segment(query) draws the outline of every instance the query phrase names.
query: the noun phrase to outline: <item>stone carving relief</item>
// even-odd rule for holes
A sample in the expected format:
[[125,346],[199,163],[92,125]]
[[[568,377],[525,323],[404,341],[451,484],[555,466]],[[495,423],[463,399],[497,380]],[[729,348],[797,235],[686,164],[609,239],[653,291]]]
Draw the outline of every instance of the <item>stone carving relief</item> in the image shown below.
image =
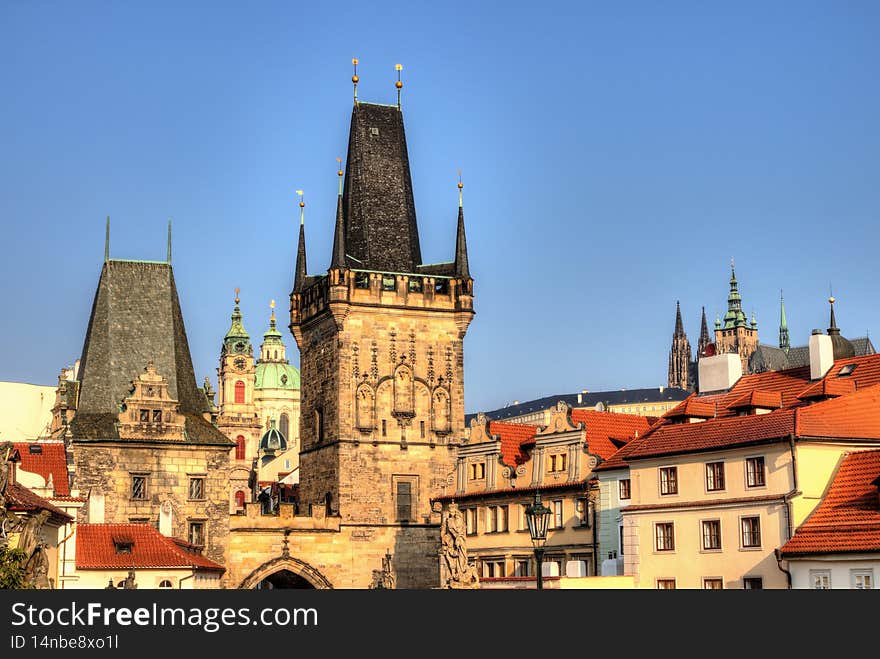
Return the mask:
[[464,518],[457,505],[453,500],[443,513],[441,524],[440,573],[441,588],[479,588],[479,577],[475,566],[468,561],[466,542],[466,528]]

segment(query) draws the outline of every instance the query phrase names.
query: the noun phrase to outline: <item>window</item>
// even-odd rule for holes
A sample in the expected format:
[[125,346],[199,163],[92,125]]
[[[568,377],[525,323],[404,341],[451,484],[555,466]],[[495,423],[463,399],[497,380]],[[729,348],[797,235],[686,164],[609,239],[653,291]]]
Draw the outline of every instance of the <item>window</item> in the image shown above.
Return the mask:
[[490,559],[482,561],[482,576],[485,578],[500,578],[505,576],[504,561],[503,559]]
[[397,481],[397,521],[408,521],[412,519],[412,483],[405,481]]
[[585,527],[590,527],[590,510],[588,498],[578,498],[576,501],[576,513],[578,521],[578,526]]
[[477,508],[469,508],[465,509],[466,529],[466,533],[469,535],[475,535],[477,532]]
[[624,556],[624,529],[622,525],[618,527],[619,545],[619,552],[620,556]]
[[369,289],[369,274],[364,272],[355,272],[355,281],[354,285],[356,289]]
[[169,589],[173,588],[173,585],[171,581],[172,580],[164,579],[159,583],[158,588],[161,589]]
[[619,498],[622,500],[629,500],[631,497],[631,479],[622,479],[618,481],[619,489]]
[[765,485],[765,473],[764,458],[763,456],[746,458],[747,487],[759,487]]
[[144,475],[133,475],[131,483],[131,499],[144,500],[147,498],[146,489],[146,483],[147,477]]
[[530,571],[531,559],[516,559],[514,565],[514,576],[522,576],[520,577],[530,576]]
[[423,420],[421,421],[420,422],[420,436],[423,440],[425,437],[425,421]]
[[674,526],[672,522],[655,523],[655,547],[656,551],[671,551],[675,549],[674,538]]
[[201,500],[205,499],[205,481],[204,477],[191,477],[189,480],[189,500]]
[[436,294],[444,294],[444,295],[449,293],[449,280],[445,279],[436,280],[434,289]]
[[289,470],[291,466],[291,463],[289,459],[285,459],[284,462],[284,468],[285,470]]
[[395,276],[382,276],[381,287],[383,291],[395,291]]
[[763,589],[763,581],[761,577],[744,577],[743,581],[743,585],[744,589]]
[[140,409],[139,412],[139,419],[141,423],[148,423],[149,419],[150,411],[146,409]]
[[238,509],[244,508],[245,504],[245,493],[242,489],[235,492],[235,504]]
[[745,517],[741,519],[741,524],[742,546],[745,548],[761,547],[760,517]]
[[382,436],[385,437],[387,436],[387,421],[386,419],[382,419]]
[[120,540],[118,541],[114,541],[114,548],[116,554],[132,554],[133,542],[125,540]]
[[239,380],[235,382],[234,389],[234,402],[237,404],[241,404],[245,403],[245,383]]
[[289,414],[285,413],[280,414],[279,429],[281,433],[285,439],[289,439]]
[[188,540],[190,544],[198,546],[204,546],[205,542],[205,524],[201,521],[196,522],[190,522],[189,525]]
[[421,278],[409,278],[408,284],[408,288],[409,292],[418,293],[423,293],[423,282]]
[[552,520],[553,524],[552,528],[561,528],[564,526],[563,519],[563,500],[555,500],[550,503],[550,507],[553,512]]
[[851,587],[854,589],[873,589],[873,569],[859,569],[857,570],[851,570]]
[[707,491],[721,491],[725,489],[724,478],[724,462],[713,462],[706,464],[706,487]]
[[[319,406],[315,410],[315,432],[318,443],[324,440],[324,425],[323,408]],[[385,423],[383,419],[383,435],[384,437]]]
[[721,550],[720,520],[707,520],[702,522],[702,546],[704,550]]
[[162,423],[162,411],[160,410],[152,410],[152,421],[154,424],[158,424]]
[[673,578],[665,578],[661,579],[657,579],[657,589],[668,589],[672,590],[676,589],[676,580]]
[[809,570],[811,589],[831,589],[831,574],[830,570]]
[[506,532],[508,529],[507,506],[489,506],[487,512],[488,512],[487,527],[486,532]]
[[519,526],[519,530],[528,530],[528,525],[526,512],[528,509],[530,504],[520,504],[519,509],[520,507]]
[[677,467],[662,467],[660,470],[660,491],[661,495],[670,495],[678,493],[677,476]]
[[235,460],[244,460],[246,453],[246,441],[244,436],[240,435],[236,438]]
[[549,473],[566,471],[566,454],[562,454],[555,454],[549,455],[547,470]]
[[470,470],[470,480],[480,480],[485,478],[485,462],[475,462],[469,464]]
[[703,589],[714,590],[723,590],[723,579],[719,578],[703,578]]

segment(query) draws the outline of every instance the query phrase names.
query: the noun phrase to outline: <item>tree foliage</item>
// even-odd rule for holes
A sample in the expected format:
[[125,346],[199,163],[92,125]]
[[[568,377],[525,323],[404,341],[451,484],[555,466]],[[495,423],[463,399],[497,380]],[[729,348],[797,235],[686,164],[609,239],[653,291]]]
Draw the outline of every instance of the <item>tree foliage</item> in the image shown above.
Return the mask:
[[5,547],[0,549],[0,589],[23,589],[28,587],[25,584],[25,564],[28,557],[22,549]]

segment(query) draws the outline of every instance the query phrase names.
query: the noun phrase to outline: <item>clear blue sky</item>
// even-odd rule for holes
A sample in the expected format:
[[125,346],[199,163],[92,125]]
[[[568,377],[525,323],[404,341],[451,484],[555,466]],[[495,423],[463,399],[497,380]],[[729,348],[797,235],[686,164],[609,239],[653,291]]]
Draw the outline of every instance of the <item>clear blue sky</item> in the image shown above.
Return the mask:
[[[832,282],[843,335],[880,337],[877,252],[880,235],[880,4],[873,2],[542,2],[404,2],[358,3],[228,2],[15,2],[0,2],[0,208],[4,248],[0,268],[4,289],[0,379],[48,384],[79,356],[103,256],[104,217],[112,216],[111,254],[117,258],[164,259],[167,218],[174,220],[174,268],[198,380],[215,373],[236,285],[240,287],[246,328],[260,338],[274,297],[285,315],[293,275],[298,219],[294,189],[305,189],[309,271],[316,275],[329,265],[336,186],[336,156],[344,156],[351,108],[351,57],[360,57],[361,100],[394,103],[394,63],[403,63],[403,103],[424,261],[452,259],[457,201],[456,170],[463,169],[467,231],[477,313],[465,342],[467,412],[555,393],[665,385],[676,298],[680,299],[689,338],[696,343],[701,304],[711,319],[725,310],[731,255],[736,261],[744,308],[757,314],[761,342],[776,344],[779,289],[784,289],[793,343],[805,344],[811,329],[828,325],[828,288]],[[294,340],[285,334],[292,361],[299,363]]]

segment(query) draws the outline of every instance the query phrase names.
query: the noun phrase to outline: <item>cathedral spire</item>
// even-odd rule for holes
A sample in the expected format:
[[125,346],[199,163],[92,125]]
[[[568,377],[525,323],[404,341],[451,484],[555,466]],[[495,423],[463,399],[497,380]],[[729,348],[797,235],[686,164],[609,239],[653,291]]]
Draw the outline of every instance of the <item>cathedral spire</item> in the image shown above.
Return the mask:
[[459,203],[455,260],[455,272],[456,276],[464,278],[470,278],[467,249],[463,210],[463,195],[462,197],[463,186],[460,170],[458,183],[459,195]]
[[698,346],[698,356],[704,356],[704,351],[711,341],[707,324],[707,320],[704,306],[702,307],[701,328]]
[[330,267],[340,269],[347,267],[347,262],[345,256],[346,251],[345,240],[342,182],[343,171],[341,168],[341,158],[336,158],[339,163],[339,168],[337,173],[339,178],[339,190],[337,202],[336,220],[332,256]]
[[295,269],[294,292],[298,292],[301,290],[307,275],[304,224],[304,210],[303,191],[298,190],[296,191],[300,198],[299,204],[300,208],[300,221],[299,236],[296,265]]
[[674,335],[672,336],[676,337],[684,335],[683,323],[682,320],[680,306],[680,301],[677,300],[676,305],[676,317]]
[[829,335],[839,335],[841,330],[837,327],[834,309],[834,304],[836,300],[833,295],[829,297],[828,301],[830,305],[830,323],[827,331]]
[[780,292],[780,315],[779,338],[779,348],[783,349],[786,353],[790,350],[790,343],[789,334],[782,290]]
[[734,259],[731,257],[731,268],[730,287],[728,299],[728,310],[724,317],[724,328],[728,329],[741,326],[746,326],[747,322],[746,316],[742,309],[742,300],[738,290],[738,284],[735,273],[735,266]]
[[106,218],[105,239],[104,261],[107,262],[110,260],[110,252],[109,254],[110,246],[110,218],[109,214]]

